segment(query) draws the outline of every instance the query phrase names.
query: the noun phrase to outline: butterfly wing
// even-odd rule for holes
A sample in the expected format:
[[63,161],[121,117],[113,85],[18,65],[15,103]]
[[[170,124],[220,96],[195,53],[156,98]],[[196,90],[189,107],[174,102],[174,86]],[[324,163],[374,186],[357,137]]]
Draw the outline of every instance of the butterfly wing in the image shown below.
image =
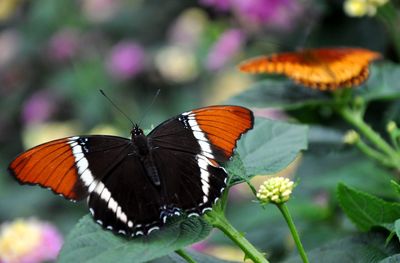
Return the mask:
[[371,61],[376,60],[382,56],[378,53],[366,49],[356,48],[321,48],[319,49],[310,49],[297,52],[291,52],[275,54],[270,56],[256,58],[246,61],[239,66],[241,71],[251,73],[264,73],[283,74],[297,82],[306,86],[323,90],[329,89],[333,90],[341,87],[361,85],[368,77],[369,73],[368,67]]
[[236,106],[213,106],[190,111],[168,120],[157,127],[149,134],[149,139],[154,149],[153,153],[156,164],[159,168],[162,184],[165,188],[163,196],[164,200],[164,210],[160,212],[163,219],[182,209],[190,215],[199,215],[210,209],[212,205],[220,196],[225,187],[227,175],[225,170],[220,164],[227,161],[232,155],[237,141],[242,134],[253,127],[253,116],[251,111],[245,108]]
[[129,140],[123,138],[112,136],[93,136],[81,137],[75,136],[52,141],[35,147],[17,156],[11,163],[8,168],[11,174],[22,184],[36,184],[50,189],[56,193],[61,195],[68,199],[77,201],[86,197],[89,193],[93,191],[97,183],[107,172],[107,171],[120,162],[121,156],[127,155],[129,150]]

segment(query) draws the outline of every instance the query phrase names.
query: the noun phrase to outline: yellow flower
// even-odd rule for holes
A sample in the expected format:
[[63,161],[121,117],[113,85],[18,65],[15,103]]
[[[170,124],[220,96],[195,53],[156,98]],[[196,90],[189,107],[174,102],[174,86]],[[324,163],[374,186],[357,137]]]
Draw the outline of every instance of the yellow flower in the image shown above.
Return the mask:
[[56,258],[61,248],[62,242],[62,238],[57,229],[50,224],[33,219],[17,219],[16,221],[3,223],[0,228],[0,262],[5,263],[12,263],[23,262],[38,263],[50,261],[54,261]]
[[6,262],[14,262],[21,256],[19,255],[24,255],[37,248],[41,241],[41,233],[40,228],[37,224],[33,224],[27,223],[25,220],[19,219],[14,222],[4,225],[1,230],[0,235],[0,258]]
[[344,10],[347,15],[354,17],[361,17],[366,15],[370,16],[374,16],[377,12],[377,8],[387,3],[390,0],[346,0],[344,3]]
[[368,8],[368,4],[366,0],[346,0],[344,4],[344,10],[347,15],[354,17],[361,17],[367,14]]
[[257,194],[257,198],[263,203],[267,203],[271,202],[272,203],[279,204],[284,203],[289,200],[291,194],[294,187],[294,183],[287,178],[281,177],[274,177],[267,180],[261,185]]
[[14,12],[16,9],[20,1],[21,0],[1,0],[0,3],[0,21],[8,19]]

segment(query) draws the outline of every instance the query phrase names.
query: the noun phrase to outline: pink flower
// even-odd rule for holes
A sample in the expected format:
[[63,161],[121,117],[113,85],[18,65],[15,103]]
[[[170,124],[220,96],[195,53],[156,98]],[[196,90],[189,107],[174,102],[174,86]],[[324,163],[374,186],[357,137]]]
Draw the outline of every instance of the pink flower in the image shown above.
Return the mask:
[[55,97],[51,94],[45,91],[38,91],[31,96],[23,105],[22,118],[25,124],[41,123],[49,119],[56,110],[56,106]]
[[228,11],[231,7],[231,0],[200,0],[200,4],[204,5],[205,6],[212,7],[217,10],[220,11]]
[[72,58],[76,53],[78,49],[79,45],[79,37],[77,32],[72,29],[63,29],[52,36],[49,42],[48,53],[51,59],[58,61],[65,61]]
[[224,66],[231,60],[233,56],[239,52],[245,40],[245,36],[243,32],[238,29],[230,29],[222,33],[222,34],[217,41],[213,46],[207,57],[206,62],[206,67],[210,70],[216,70],[220,69]]
[[0,230],[0,263],[37,263],[56,260],[58,254],[62,245],[62,237],[56,228],[51,224],[33,219],[18,219],[13,222],[5,223],[2,224]]
[[259,109],[254,109],[254,115],[257,116],[274,120],[286,120],[289,118],[287,114],[284,111],[277,108],[263,108]]
[[298,1],[292,0],[248,0],[244,1],[240,0],[231,0],[234,1],[233,6],[236,12],[236,15],[241,19],[250,24],[257,26],[283,27],[285,29],[290,28],[297,17],[298,17],[301,10],[301,7]]
[[121,80],[125,80],[130,78],[136,75],[142,71],[144,67],[145,59],[145,53],[142,47],[136,43],[132,41],[127,41],[119,43],[113,47],[109,54],[107,62],[107,69],[112,76],[117,79]]

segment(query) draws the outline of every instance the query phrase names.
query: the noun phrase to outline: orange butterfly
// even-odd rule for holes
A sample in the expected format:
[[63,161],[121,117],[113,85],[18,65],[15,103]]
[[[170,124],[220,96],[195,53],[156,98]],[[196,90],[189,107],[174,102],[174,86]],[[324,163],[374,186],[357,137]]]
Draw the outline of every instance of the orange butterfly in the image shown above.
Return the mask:
[[366,49],[358,48],[318,48],[314,49],[307,49],[297,52],[291,52],[281,53],[250,59],[240,64],[239,68],[242,72],[255,73],[268,73],[283,74],[292,79],[296,82],[305,86],[322,90],[334,90],[339,88],[356,86],[361,84],[368,78],[369,74],[368,66],[374,60],[381,58],[381,54]]

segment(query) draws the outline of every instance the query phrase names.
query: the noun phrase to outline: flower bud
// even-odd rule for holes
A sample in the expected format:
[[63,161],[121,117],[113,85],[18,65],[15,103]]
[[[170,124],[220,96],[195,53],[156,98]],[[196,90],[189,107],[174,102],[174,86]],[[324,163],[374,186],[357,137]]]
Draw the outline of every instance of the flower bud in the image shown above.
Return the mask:
[[387,125],[386,130],[387,128],[388,133],[391,133],[395,131],[396,129],[397,131],[397,126],[395,122],[394,121],[390,121]]
[[287,178],[281,177],[275,177],[267,180],[261,185],[257,194],[257,198],[263,203],[267,203],[272,202],[270,203],[280,204],[285,202],[289,199],[291,194],[294,187],[294,183]]
[[348,144],[352,145],[350,144],[355,144],[359,139],[360,138],[359,134],[355,131],[353,130],[348,131],[345,135],[343,141],[344,139],[344,143]]

